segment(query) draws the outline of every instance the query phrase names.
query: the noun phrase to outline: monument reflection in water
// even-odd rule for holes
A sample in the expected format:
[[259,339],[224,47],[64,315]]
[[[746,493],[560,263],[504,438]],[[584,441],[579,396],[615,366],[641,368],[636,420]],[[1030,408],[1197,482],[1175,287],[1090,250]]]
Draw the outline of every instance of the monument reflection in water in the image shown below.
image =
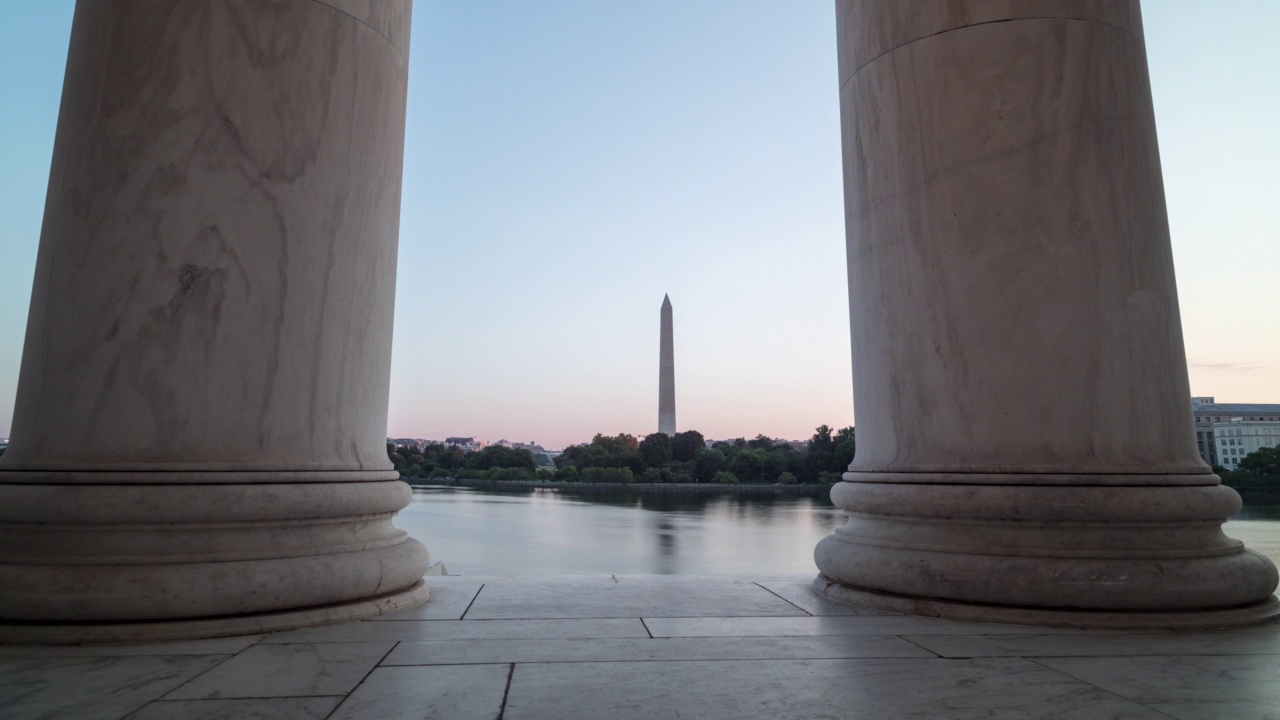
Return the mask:
[[[736,491],[647,492],[621,488],[615,491],[551,490],[480,490],[467,488],[415,487],[411,504],[397,515],[395,524],[431,548],[452,575],[598,575],[621,574],[742,575],[758,577],[773,575],[806,575],[814,571],[812,545],[844,522],[844,514],[828,499],[828,488],[802,486],[794,489],[752,488]],[[1275,560],[1280,560],[1280,501],[1250,497],[1243,511],[1226,525],[1228,533]]]
[[843,512],[832,506],[825,487],[785,491],[644,493],[627,490],[581,493],[548,490],[486,491],[462,488],[415,487],[412,503],[396,517],[396,524],[417,539],[436,543],[432,555],[443,562],[450,574],[474,575],[715,574],[760,576],[815,573],[812,550],[817,541],[844,523]]

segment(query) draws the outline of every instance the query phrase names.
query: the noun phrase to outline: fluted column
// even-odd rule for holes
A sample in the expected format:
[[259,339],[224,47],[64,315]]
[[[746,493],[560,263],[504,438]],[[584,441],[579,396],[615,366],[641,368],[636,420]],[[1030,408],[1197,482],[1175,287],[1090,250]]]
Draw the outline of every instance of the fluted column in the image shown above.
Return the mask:
[[1200,626],[1247,623],[1276,616],[1276,570],[1269,561],[1222,534],[1221,524],[1241,503],[1201,461],[1195,449],[1182,335],[1140,15],[1136,1],[984,0],[837,0],[848,253],[858,453],[832,499],[849,513],[849,523],[817,546],[818,590],[837,599],[897,611],[960,618],[1088,626]]
[[0,465],[0,640],[73,642],[232,634],[356,618],[423,601],[427,550],[391,524],[410,496],[386,457],[385,439],[405,111],[410,0],[80,0],[76,8],[9,450]]

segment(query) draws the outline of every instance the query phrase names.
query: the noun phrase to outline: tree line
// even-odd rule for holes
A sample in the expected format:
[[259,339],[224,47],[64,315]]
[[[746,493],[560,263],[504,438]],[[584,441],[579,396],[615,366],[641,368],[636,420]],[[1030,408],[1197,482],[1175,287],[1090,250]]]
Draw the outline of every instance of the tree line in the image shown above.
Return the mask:
[[715,442],[708,446],[702,434],[691,430],[671,436],[658,432],[640,438],[627,433],[611,436],[597,434],[590,443],[570,446],[552,462],[544,456],[536,457],[527,450],[492,446],[471,453],[439,443],[430,443],[422,448],[388,445],[388,454],[396,469],[407,478],[441,478],[544,481],[625,484],[633,483],[714,484],[832,484],[838,481],[856,452],[854,427],[834,430],[825,424],[816,429],[805,450],[797,450],[790,443],[759,435],[750,440],[743,438]]
[[1228,470],[1219,466],[1213,467],[1214,471],[1221,479],[1223,484],[1233,488],[1242,493],[1280,493],[1280,447],[1265,447],[1253,452],[1241,459],[1235,470]]

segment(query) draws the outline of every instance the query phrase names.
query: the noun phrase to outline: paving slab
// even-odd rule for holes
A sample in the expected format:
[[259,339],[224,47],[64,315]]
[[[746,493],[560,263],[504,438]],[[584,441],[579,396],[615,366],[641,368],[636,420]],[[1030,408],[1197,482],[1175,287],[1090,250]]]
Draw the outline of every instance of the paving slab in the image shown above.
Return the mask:
[[227,659],[223,656],[124,657],[90,657],[11,659],[0,660],[0,716],[8,720],[33,720],[49,718],[106,719],[116,720],[162,696]]
[[1176,703],[1146,703],[1150,707],[1160,711],[1177,720],[1280,720],[1280,708],[1270,703],[1263,704],[1247,701],[1229,701],[1213,702],[1183,701]]
[[151,643],[63,646],[0,646],[0,658],[84,657],[126,656],[232,655],[255,644],[266,635],[250,635],[204,640]]
[[423,667],[381,667],[373,671],[369,676],[331,716],[330,720],[493,720],[499,716],[511,666],[505,665],[466,665]]
[[758,584],[800,608],[810,615],[823,616],[841,616],[892,615],[881,611],[836,602],[817,594],[812,587],[813,577],[805,579],[792,579],[781,581],[757,581]]
[[1168,720],[1168,716],[1023,659],[944,660],[940,659],[856,659],[834,660],[524,664],[516,665],[503,720],[555,719],[560,720],[649,720],[688,718],[703,720],[793,720],[821,718],[832,720],[938,720],[1021,720],[1047,717],[1075,720]]
[[267,637],[262,644],[322,643],[374,641],[419,641],[503,638],[512,640],[556,638],[650,637],[639,617],[614,619],[566,620],[519,620],[371,622],[352,623],[278,633]]
[[438,620],[460,620],[484,584],[468,579],[464,581],[460,578],[442,577],[430,577],[426,579],[431,590],[431,597],[427,602],[409,609],[372,618],[369,621]]
[[435,579],[435,603],[382,619],[240,638],[141,645],[0,648],[0,718],[70,717],[151,720],[166,718],[496,718],[510,679],[504,720],[527,718],[880,718],[1269,718],[1280,717],[1280,624],[1227,631],[1129,632],[982,624],[878,613],[862,615],[812,594],[805,578],[577,576],[573,577]]
[[1037,663],[1137,702],[1162,705],[1199,704],[1203,707],[1225,703],[1244,713],[1218,717],[1280,716],[1280,663],[1271,657],[1238,655],[1234,656],[1200,656],[1061,658],[1036,659]]
[[[946,634],[974,635],[997,634],[1027,634],[1028,628],[1024,626],[984,624],[894,615],[875,616],[836,616],[697,618],[645,617],[644,622],[653,637],[779,636]],[[1104,631],[1063,628],[1036,628],[1037,634],[1054,635],[1109,634],[1121,631]]]
[[390,652],[395,642],[348,642],[338,643],[272,645],[261,644],[250,648],[165,696],[166,700],[189,699],[252,698],[346,695]]
[[900,638],[891,636],[835,636],[825,637],[745,638],[741,637],[701,638],[538,640],[509,641],[501,640],[400,643],[384,661],[382,665],[418,665],[422,664],[635,661],[652,661],[899,657],[936,657],[934,654]]
[[905,635],[907,639],[944,657],[960,658],[979,657],[1036,657],[1189,655],[1280,655],[1280,634],[1166,633],[1128,633],[1061,635],[1034,634],[973,636],[967,635]]
[[617,576],[601,578],[560,577],[487,582],[466,615],[466,619],[571,618],[608,618],[652,616],[676,617],[739,616],[803,616],[807,613],[748,579],[728,577],[653,576]]
[[343,699],[343,696],[325,697],[213,700],[155,701],[129,716],[124,720],[325,720]]

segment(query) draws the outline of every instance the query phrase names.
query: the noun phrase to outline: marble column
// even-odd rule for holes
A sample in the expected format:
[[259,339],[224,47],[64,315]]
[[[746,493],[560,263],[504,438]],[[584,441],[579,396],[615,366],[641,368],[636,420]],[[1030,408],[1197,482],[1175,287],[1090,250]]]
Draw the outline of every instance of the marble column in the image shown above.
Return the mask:
[[1277,617],[1273,564],[1222,533],[1222,522],[1240,508],[1240,498],[1205,467],[1195,448],[1182,334],[1139,6],[1133,0],[837,0],[837,10],[852,341],[858,433],[858,454],[831,496],[849,522],[817,546],[818,590],[832,598],[896,612],[978,620],[1093,627],[1190,627],[1247,624]]
[[385,439],[406,95],[410,0],[81,0],[76,7],[9,450],[0,461],[0,640],[11,642],[84,642],[230,635],[359,618],[422,602],[427,551],[391,523],[411,495],[387,459]]

